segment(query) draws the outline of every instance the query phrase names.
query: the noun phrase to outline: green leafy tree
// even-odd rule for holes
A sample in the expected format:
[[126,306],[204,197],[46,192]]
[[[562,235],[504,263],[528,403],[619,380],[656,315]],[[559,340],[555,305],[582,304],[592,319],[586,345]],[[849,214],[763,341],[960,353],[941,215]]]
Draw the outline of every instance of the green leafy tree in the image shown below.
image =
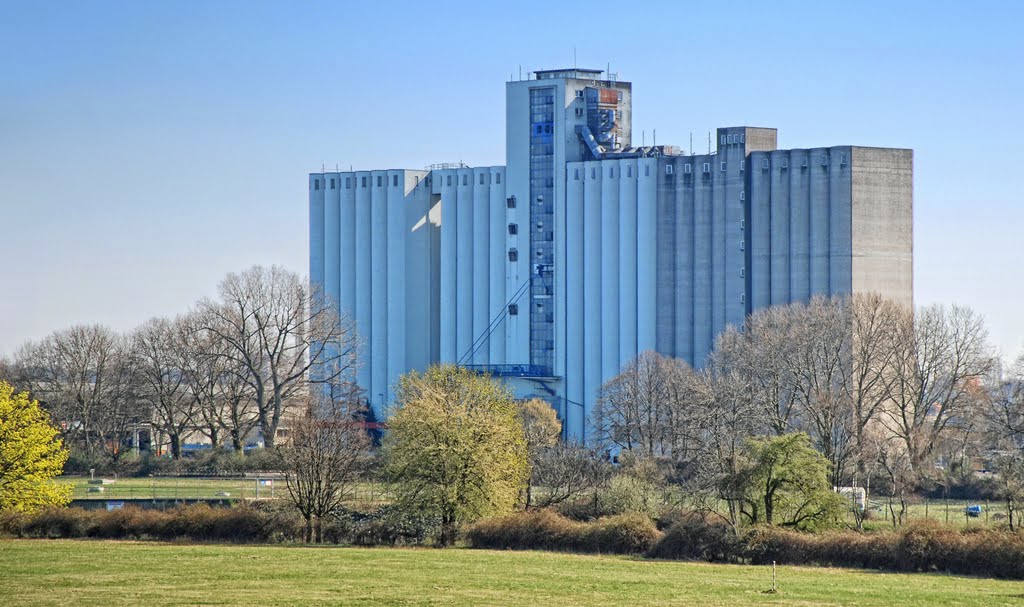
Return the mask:
[[532,489],[534,485],[534,474],[541,459],[546,451],[557,445],[562,426],[554,410],[548,402],[538,398],[534,398],[520,403],[520,415],[522,420],[528,456],[529,470],[526,492],[526,508],[532,504]]
[[397,409],[390,418],[383,447],[386,469],[394,484],[398,508],[434,517],[440,523],[440,545],[449,545],[454,542],[459,525],[487,516],[504,514],[515,508],[523,495],[528,473],[527,450],[519,408],[507,388],[489,378],[452,365],[433,366],[424,373],[412,372],[400,378],[396,396]]
[[22,511],[31,511],[48,506],[64,506],[69,502],[72,488],[68,485],[58,485],[51,479],[61,473],[69,454],[59,437],[59,431],[51,423],[48,416],[26,392],[16,393],[10,384],[0,381],[0,510],[11,509]]
[[746,523],[776,525],[806,530],[825,528],[839,524],[845,502],[829,485],[830,463],[812,447],[809,437],[804,432],[750,440],[745,463],[737,474],[726,481],[734,484],[732,495],[741,495],[740,512]]

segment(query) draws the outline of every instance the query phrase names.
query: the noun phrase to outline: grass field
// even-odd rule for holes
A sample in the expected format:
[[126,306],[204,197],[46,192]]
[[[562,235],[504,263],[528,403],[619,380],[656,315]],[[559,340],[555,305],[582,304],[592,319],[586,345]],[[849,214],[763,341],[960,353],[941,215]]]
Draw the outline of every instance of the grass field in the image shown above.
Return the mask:
[[[203,498],[207,499],[222,498],[218,493],[228,493],[230,499],[252,499],[257,497],[256,478],[234,478],[160,477],[120,478],[109,484],[103,485],[103,492],[90,492],[88,488],[100,486],[88,484],[88,477],[74,476],[62,476],[57,479],[58,483],[74,485],[73,498],[105,500],[116,499],[190,499]],[[384,486],[367,482],[357,488],[356,499],[366,502],[376,502],[386,497]],[[258,493],[259,498],[286,497],[287,491],[283,478],[273,478],[272,486],[260,486]]]
[[632,606],[675,605],[728,606],[765,605],[855,605],[859,607],[890,605],[924,606],[928,605],[995,606],[1024,604],[1024,583],[929,574],[901,575],[823,568],[779,567],[779,593],[765,593],[771,586],[770,568],[636,560],[620,557],[571,555],[557,553],[419,549],[371,549],[159,544],[134,542],[4,540],[0,542],[0,605],[36,606],[65,605],[595,605],[623,604]]

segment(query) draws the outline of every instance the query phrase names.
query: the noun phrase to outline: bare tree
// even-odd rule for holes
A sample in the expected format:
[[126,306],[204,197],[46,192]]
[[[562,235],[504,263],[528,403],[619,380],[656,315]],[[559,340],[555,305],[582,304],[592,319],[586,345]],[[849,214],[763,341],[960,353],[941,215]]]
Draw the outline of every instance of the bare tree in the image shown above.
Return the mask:
[[696,414],[695,401],[703,397],[696,374],[684,361],[649,351],[641,354],[627,365],[620,374],[606,382],[601,388],[594,423],[606,443],[642,456],[675,459],[682,459],[695,448],[691,431],[694,427],[692,416]]
[[975,392],[991,368],[993,361],[987,342],[987,333],[981,318],[968,308],[956,305],[948,309],[941,306],[931,306],[919,310],[916,315],[905,314],[901,320],[896,334],[895,355],[889,392],[890,406],[885,417],[886,428],[904,442],[907,456],[916,474],[923,476],[930,470],[929,461],[950,425],[967,413]]
[[123,445],[130,432],[131,426],[146,420],[148,413],[135,401],[135,379],[126,341],[123,337],[106,327],[98,325],[82,325],[55,332],[37,343],[28,343],[17,352],[16,361],[21,384],[43,403],[62,431],[62,439],[93,455],[107,455],[116,461],[124,452]]
[[163,318],[153,318],[134,331],[131,337],[131,347],[139,384],[139,397],[150,405],[156,428],[166,433],[170,452],[173,459],[180,459],[182,454],[182,441],[189,430],[193,427],[197,408],[195,397],[189,388],[187,362],[190,357],[189,346],[187,339],[188,328],[180,318],[173,321]]
[[544,508],[574,499],[605,485],[610,481],[614,471],[606,456],[598,450],[589,449],[576,445],[562,443],[545,448],[539,452],[532,469],[532,483],[545,490],[537,492],[534,506]]
[[286,408],[292,400],[301,397],[308,381],[329,383],[349,372],[355,363],[356,344],[351,323],[340,319],[330,301],[319,293],[311,293],[309,286],[295,274],[277,266],[268,267],[255,266],[239,274],[229,274],[219,285],[220,301],[203,301],[199,307],[209,320],[206,328],[227,345],[221,355],[231,369],[237,369],[252,393],[265,446],[273,448],[277,431]]
[[312,394],[302,415],[293,422],[286,446],[281,450],[286,469],[286,481],[289,495],[306,522],[305,541],[321,543],[323,538],[323,519],[337,510],[345,500],[350,499],[357,482],[365,470],[369,459],[370,438],[359,420],[360,412],[357,398],[332,399],[319,389]]

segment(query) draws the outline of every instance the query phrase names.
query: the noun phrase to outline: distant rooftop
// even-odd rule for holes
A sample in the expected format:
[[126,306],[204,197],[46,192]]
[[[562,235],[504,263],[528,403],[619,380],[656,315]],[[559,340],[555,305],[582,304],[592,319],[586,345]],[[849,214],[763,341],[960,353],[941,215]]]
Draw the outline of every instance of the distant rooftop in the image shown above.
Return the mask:
[[537,80],[546,79],[564,78],[585,79],[595,80],[605,71],[600,70],[580,68],[563,68],[565,69],[543,70],[533,71]]

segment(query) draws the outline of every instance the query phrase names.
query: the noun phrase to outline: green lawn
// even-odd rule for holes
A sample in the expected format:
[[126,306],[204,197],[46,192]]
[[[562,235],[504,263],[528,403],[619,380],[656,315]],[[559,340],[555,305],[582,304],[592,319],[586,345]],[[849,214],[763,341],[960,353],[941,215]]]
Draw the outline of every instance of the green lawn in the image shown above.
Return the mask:
[[[100,486],[88,484],[88,477],[76,476],[62,476],[57,479],[58,483],[74,485],[73,499],[115,500],[120,499],[172,499],[219,498],[218,493],[228,493],[230,499],[252,499],[257,497],[256,478],[240,478],[160,477],[120,478],[109,484],[103,485],[103,492],[90,492],[88,488]],[[357,487],[355,498],[360,501],[374,503],[386,498],[385,486],[374,483],[364,483]],[[260,486],[259,498],[287,497],[287,490],[283,478],[272,478],[272,486]]]
[[1024,605],[1024,583],[929,574],[903,575],[823,568],[780,567],[778,595],[764,593],[770,586],[770,568],[636,560],[627,558],[549,553],[419,549],[308,548],[295,546],[237,546],[88,541],[1,540],[0,545],[0,605],[300,605],[689,605],[712,606],[776,605],[855,605],[859,607],[890,605]]

